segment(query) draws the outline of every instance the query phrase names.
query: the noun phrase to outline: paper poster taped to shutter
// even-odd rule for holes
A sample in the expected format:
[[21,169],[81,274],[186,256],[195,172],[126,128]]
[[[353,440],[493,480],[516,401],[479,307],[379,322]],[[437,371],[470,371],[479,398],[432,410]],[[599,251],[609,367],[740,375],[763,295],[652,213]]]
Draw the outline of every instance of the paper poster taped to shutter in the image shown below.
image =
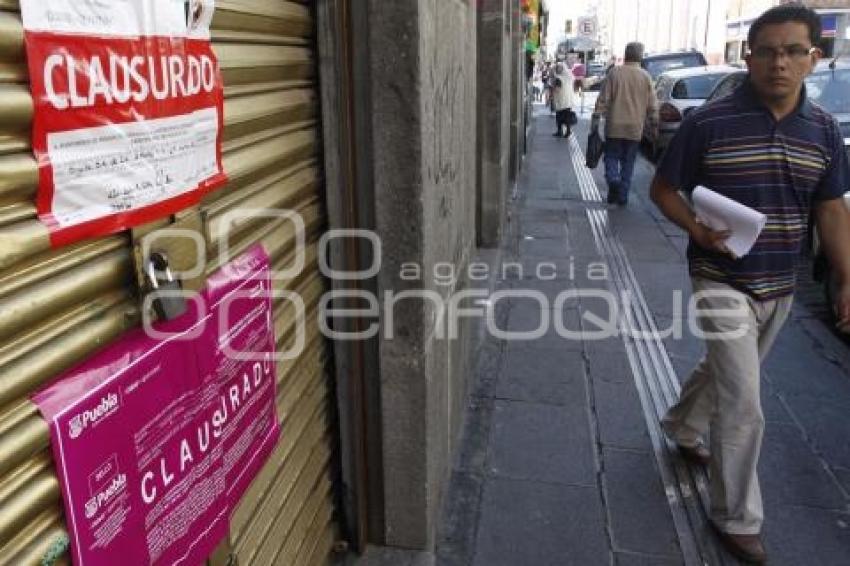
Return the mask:
[[54,246],[112,233],[161,218],[198,203],[202,196],[226,182],[222,164],[223,86],[219,65],[211,46],[210,29],[215,0],[136,0],[130,1],[20,0],[34,109],[32,144],[40,174],[36,203],[39,218],[48,227]]
[[268,257],[258,245],[212,276],[201,296],[185,316],[156,327],[170,337],[156,339],[139,330],[129,334],[32,396],[50,427],[53,454],[60,482],[74,565],[90,566],[201,565],[228,532],[231,513],[274,449],[281,432],[277,416],[273,326]]

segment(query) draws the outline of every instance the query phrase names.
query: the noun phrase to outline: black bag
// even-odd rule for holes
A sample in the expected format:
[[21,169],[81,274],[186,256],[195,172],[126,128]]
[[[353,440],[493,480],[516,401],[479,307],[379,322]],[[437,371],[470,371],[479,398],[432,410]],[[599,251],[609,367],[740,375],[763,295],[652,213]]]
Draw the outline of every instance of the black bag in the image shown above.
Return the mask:
[[556,78],[554,81],[554,85],[556,88],[560,88],[564,85],[563,84],[560,78]]
[[566,122],[570,127],[575,126],[578,122],[578,117],[576,113],[570,109],[568,109],[567,112],[567,118]]
[[586,152],[586,166],[591,169],[595,169],[597,166],[604,152],[604,145],[597,129],[592,129],[588,137]]

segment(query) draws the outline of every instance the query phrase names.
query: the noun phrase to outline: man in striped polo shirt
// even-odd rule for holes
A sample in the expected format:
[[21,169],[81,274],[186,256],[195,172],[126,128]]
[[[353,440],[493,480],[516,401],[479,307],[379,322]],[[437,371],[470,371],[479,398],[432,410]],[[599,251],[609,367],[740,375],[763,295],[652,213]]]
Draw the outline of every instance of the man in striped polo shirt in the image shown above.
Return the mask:
[[[685,456],[709,464],[713,523],[724,545],[739,558],[761,564],[766,558],[760,535],[764,513],[756,470],[765,425],[760,402],[760,365],[790,312],[795,282],[795,262],[807,233],[810,210],[814,211],[820,234],[841,282],[835,306],[840,328],[850,329],[850,219],[841,197],[850,187],[850,173],[839,127],[834,118],[806,98],[804,80],[819,59],[820,21],[816,13],[798,4],[777,6],[761,15],[749,29],[748,81],[733,94],[694,111],[684,120],[660,165],[652,186],[651,197],[664,214],[690,234],[689,269],[699,307],[705,310],[698,321],[706,341],[707,353],[684,387],[678,404],[671,408],[663,422],[664,430]],[[767,224],[749,254],[741,258],[733,258],[723,243],[730,234],[711,230],[696,219],[694,212],[678,191],[687,193],[700,184],[767,215]]]

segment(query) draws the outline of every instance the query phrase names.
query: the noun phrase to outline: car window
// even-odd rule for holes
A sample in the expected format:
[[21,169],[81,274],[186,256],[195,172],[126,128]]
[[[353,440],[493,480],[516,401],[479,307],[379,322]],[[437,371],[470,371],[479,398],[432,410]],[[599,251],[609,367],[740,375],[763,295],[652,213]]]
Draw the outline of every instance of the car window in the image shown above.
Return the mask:
[[809,98],[821,105],[824,109],[831,113],[838,114],[850,113],[850,69],[839,69],[834,71],[830,70],[819,71],[809,76],[806,80],[807,94]]
[[733,92],[745,81],[747,74],[745,73],[734,73],[725,77],[725,78],[718,82],[714,90],[709,97],[709,102],[726,96]]
[[656,79],[663,73],[674,69],[690,67],[701,66],[705,64],[705,60],[700,53],[690,53],[675,57],[652,59],[648,59],[644,60],[644,67],[651,76]]
[[686,78],[679,80],[673,88],[672,94],[672,98],[677,99],[707,99],[719,81],[727,75],[726,73],[715,73]]

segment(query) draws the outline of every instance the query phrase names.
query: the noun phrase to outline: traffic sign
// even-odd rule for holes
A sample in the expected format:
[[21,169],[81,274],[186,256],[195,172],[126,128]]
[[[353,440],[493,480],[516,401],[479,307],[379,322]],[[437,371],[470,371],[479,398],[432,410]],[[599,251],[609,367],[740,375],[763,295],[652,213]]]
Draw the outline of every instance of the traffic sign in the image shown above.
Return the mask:
[[597,32],[597,23],[595,18],[589,17],[582,17],[578,19],[577,34],[581,37],[591,38],[596,36]]

